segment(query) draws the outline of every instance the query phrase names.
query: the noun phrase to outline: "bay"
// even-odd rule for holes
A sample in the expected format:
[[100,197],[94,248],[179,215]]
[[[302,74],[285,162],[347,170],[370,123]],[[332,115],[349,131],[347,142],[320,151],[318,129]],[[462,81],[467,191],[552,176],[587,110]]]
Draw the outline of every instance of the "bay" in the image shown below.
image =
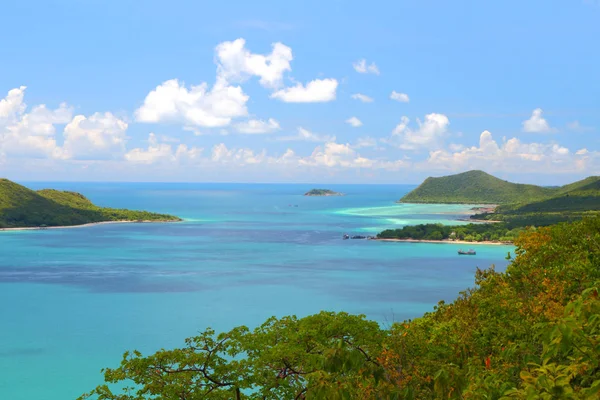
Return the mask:
[[124,350],[138,349],[145,352],[182,345],[183,339],[209,327],[222,331],[243,324],[253,328],[271,316],[297,315],[304,316],[326,310],[364,314],[385,325],[429,312],[439,300],[453,301],[460,291],[473,285],[475,269],[495,265],[500,271],[506,267],[505,254],[513,249],[509,246],[478,245],[476,257],[458,257],[457,250],[465,245],[420,243],[386,243],[362,240],[341,240],[343,233],[370,235],[387,228],[430,222],[454,224],[471,206],[395,204],[396,200],[415,187],[410,185],[326,185],[330,189],[347,194],[342,197],[306,197],[301,195],[314,186],[297,184],[86,183],[33,183],[25,183],[34,190],[46,187],[81,192],[98,205],[176,214],[186,220],[180,223],[152,224],[114,224],[68,229],[0,232],[0,398],[64,400],[76,397],[101,382],[100,368],[117,365]]

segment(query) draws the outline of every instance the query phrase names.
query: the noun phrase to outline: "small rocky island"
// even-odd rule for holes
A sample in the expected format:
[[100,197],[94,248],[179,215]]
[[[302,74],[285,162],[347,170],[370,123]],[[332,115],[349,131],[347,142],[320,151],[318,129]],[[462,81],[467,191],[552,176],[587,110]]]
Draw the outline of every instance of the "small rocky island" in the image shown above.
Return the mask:
[[340,193],[327,189],[313,189],[306,193],[305,192],[305,196],[342,196],[345,194]]

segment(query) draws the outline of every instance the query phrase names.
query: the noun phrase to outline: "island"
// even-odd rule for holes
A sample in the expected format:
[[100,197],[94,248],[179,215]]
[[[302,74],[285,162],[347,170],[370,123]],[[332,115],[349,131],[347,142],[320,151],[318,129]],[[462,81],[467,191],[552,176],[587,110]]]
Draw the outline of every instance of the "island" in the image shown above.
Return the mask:
[[23,229],[78,226],[97,223],[120,222],[174,222],[182,220],[176,216],[145,211],[138,211],[100,207],[94,204],[80,193],[50,189],[46,189],[35,191],[6,179],[0,179],[0,230],[13,229]]
[[305,192],[305,196],[342,196],[345,194],[340,193],[327,189],[313,189],[306,193]]
[[548,226],[563,222],[580,220],[588,216],[600,216],[600,177],[592,176],[567,185],[555,187],[546,187],[508,182],[481,171],[468,171],[459,174],[435,178],[429,177],[418,187],[400,199],[400,203],[465,204],[480,204],[471,209],[474,213],[468,219],[474,223],[464,225],[446,226],[439,224],[425,224],[385,230],[377,235],[377,239],[391,241],[431,241],[451,243],[462,242],[496,243],[501,244],[510,243],[524,231],[530,228]]

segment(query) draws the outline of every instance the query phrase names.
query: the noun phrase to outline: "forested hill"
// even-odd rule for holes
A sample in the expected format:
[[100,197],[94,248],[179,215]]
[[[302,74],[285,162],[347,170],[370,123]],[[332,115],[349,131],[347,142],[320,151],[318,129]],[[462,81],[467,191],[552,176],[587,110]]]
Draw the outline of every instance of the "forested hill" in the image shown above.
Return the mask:
[[34,191],[23,186],[6,179],[0,179],[0,228],[52,226],[68,226],[107,221],[179,221],[179,218],[171,215],[153,213],[144,211],[134,211],[122,209],[103,208],[95,205],[88,199],[79,193],[46,189],[38,191]]
[[495,177],[482,171],[473,170],[459,174],[436,178],[431,177],[426,179],[421,185],[402,198],[399,202],[410,203],[453,203],[476,204],[524,204],[540,202],[556,197],[571,195],[580,195],[584,192],[597,191],[600,187],[600,177],[590,177],[574,183],[560,187],[544,187],[533,185],[512,183]]

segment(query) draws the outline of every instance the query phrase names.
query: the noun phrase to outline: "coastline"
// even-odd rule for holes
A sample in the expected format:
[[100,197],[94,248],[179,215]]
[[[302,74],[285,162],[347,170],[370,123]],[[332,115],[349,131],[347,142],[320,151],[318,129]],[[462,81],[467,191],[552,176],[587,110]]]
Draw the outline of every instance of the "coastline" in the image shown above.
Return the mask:
[[372,240],[384,242],[398,242],[421,243],[427,243],[448,244],[483,245],[504,245],[508,246],[514,244],[511,242],[485,241],[475,242],[466,241],[462,240],[444,240],[408,239],[394,239],[391,238],[387,239],[372,239]]
[[139,223],[166,223],[181,222],[181,220],[166,220],[162,221],[156,220],[157,221],[151,220],[134,221],[126,220],[120,220],[118,221],[105,221],[89,223],[77,225],[57,226],[50,226],[42,228],[38,227],[20,227],[4,228],[0,228],[0,232],[7,231],[32,231],[54,229],[65,229],[82,228],[94,226],[98,225],[111,224]]

